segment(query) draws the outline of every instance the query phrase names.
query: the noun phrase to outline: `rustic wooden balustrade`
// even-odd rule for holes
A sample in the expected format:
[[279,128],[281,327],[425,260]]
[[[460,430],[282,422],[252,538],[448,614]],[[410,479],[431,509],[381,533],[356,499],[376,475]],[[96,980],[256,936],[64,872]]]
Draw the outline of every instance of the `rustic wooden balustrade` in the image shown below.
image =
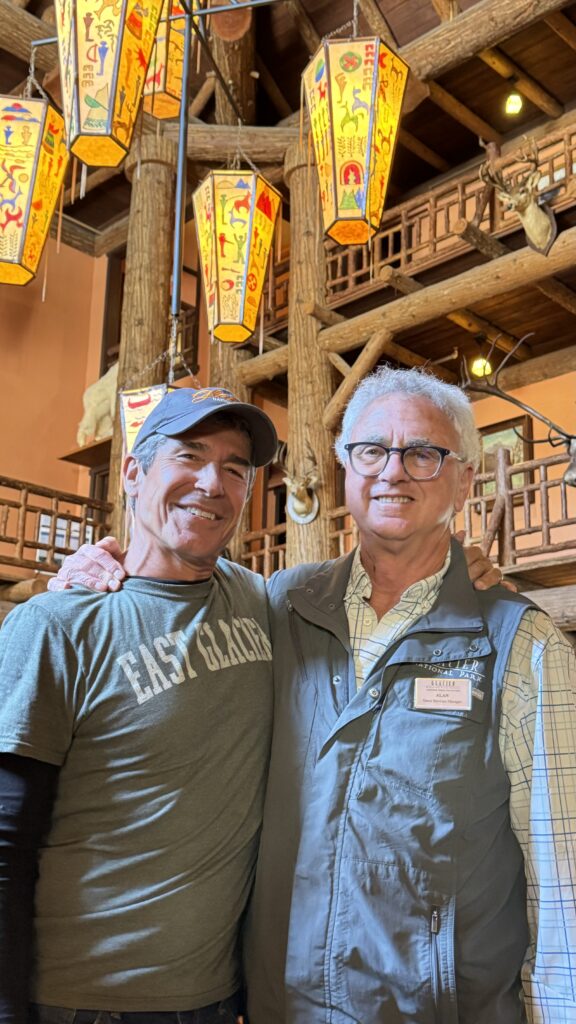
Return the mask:
[[[369,246],[341,247],[330,241],[326,243],[328,279],[326,301],[332,307],[383,287],[378,274],[387,266],[408,274],[418,273],[467,251],[470,245],[453,230],[458,221],[473,221],[485,187],[478,175],[478,164],[474,163],[469,169],[440,183],[428,192],[413,197],[385,212],[380,229]],[[537,140],[542,191],[557,187],[560,191],[551,204],[556,211],[574,203],[571,184],[576,177],[576,127],[569,122],[564,128],[562,117],[553,131]],[[265,310],[265,328],[274,331],[287,323],[289,260],[284,259],[275,263],[270,273]],[[498,202],[490,202],[485,209],[479,227],[487,234],[502,237],[520,228],[518,215]],[[511,153],[496,164],[514,182],[525,165]]]
[[0,476],[0,565],[20,569],[30,569],[45,572],[56,572],[59,566],[58,557],[72,553],[81,543],[94,542],[109,532],[109,523],[112,506],[105,502],[60,491],[7,477]]
[[[521,568],[545,556],[576,561],[576,488],[566,487],[561,476],[568,463],[568,455],[563,453],[512,465],[508,449],[498,449],[495,472],[476,475],[475,493],[466,503],[463,514],[463,522],[467,543],[481,544],[485,552],[496,559],[503,569]],[[285,524],[243,534],[241,559],[244,564],[267,577],[273,572],[284,567],[285,549]],[[358,539],[357,530],[346,508],[342,506],[326,513],[331,524],[330,536],[333,546],[332,556],[337,557],[351,550]]]

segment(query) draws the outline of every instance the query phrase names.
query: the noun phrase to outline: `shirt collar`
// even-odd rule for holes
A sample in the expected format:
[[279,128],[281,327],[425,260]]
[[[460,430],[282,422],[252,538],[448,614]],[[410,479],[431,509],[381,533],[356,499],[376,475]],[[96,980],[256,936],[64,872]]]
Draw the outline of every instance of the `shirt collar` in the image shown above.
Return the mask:
[[[435,599],[439,591],[443,579],[449,569],[451,558],[451,550],[449,546],[445,561],[438,572],[414,583],[403,592],[401,602],[407,600],[420,603],[433,597]],[[369,601],[372,593],[372,584],[369,576],[362,563],[360,555],[360,545],[355,552],[348,584],[344,600],[347,605],[354,600],[358,601],[362,600]]]

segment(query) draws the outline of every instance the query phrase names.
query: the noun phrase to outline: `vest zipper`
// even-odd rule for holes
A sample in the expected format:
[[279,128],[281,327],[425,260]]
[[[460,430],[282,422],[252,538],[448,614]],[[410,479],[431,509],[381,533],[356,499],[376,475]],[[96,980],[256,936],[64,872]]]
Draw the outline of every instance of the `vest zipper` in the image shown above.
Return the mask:
[[440,909],[437,907],[432,907],[430,922],[431,946],[431,975],[433,999],[436,1019],[440,1020],[441,975],[438,942],[438,934],[440,930]]

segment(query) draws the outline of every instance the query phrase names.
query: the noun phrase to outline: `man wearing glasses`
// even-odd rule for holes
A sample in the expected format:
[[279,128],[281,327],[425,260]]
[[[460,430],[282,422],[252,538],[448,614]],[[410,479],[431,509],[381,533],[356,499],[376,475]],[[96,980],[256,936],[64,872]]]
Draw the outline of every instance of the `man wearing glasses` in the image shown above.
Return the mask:
[[479,457],[479,440],[468,401],[460,390],[420,372],[382,368],[360,385],[346,411],[336,451],[346,471],[346,501],[359,530],[359,549],[337,561],[280,572],[269,584],[275,681],[274,733],[262,839],[246,951],[250,1024],[565,1024],[576,1022],[576,719],[574,651],[547,616],[523,598],[500,587],[480,593],[471,586],[460,547],[450,540],[450,521],[463,507]]

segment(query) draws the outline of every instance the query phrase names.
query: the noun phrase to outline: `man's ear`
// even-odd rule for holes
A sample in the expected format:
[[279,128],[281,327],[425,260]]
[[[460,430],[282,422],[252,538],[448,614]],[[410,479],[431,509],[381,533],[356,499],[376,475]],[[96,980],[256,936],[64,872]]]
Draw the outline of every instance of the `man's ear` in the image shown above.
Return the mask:
[[123,481],[125,493],[132,498],[136,498],[137,496],[140,484],[143,474],[141,465],[138,459],[131,455],[127,455],[124,461],[122,473],[123,473]]
[[462,469],[457,491],[456,499],[454,505],[454,512],[461,512],[472,485],[474,474],[473,465],[469,464]]

